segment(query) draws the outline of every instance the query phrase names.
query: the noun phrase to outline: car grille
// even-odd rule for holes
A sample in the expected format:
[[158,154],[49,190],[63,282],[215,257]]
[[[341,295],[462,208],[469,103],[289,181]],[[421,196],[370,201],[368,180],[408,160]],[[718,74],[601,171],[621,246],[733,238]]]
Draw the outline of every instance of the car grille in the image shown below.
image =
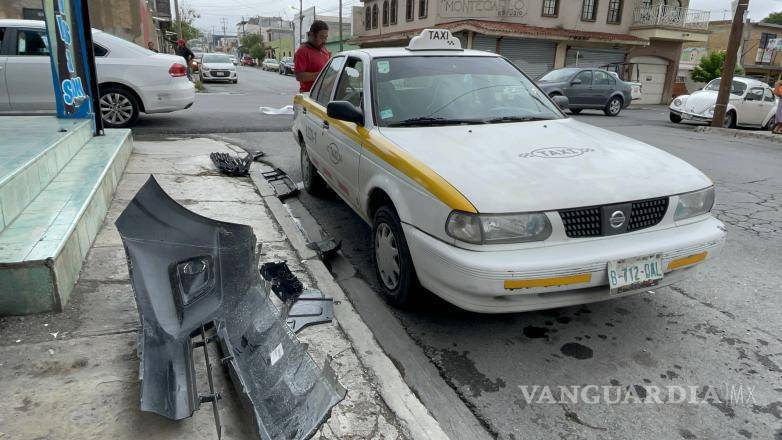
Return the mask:
[[[602,236],[602,207],[597,206],[559,211],[560,216],[564,224],[566,235],[571,238]],[[661,198],[632,202],[629,222],[626,231],[630,232],[639,230],[657,225],[663,218],[667,210],[669,201],[667,197]]]
[[634,202],[632,205],[630,219],[628,226],[628,232],[643,229],[656,225],[661,221],[667,211],[669,198],[663,198]]
[[583,208],[564,211],[560,211],[560,215],[565,227],[567,236],[573,238],[580,237],[601,236],[601,211],[600,207],[593,207],[591,208]]

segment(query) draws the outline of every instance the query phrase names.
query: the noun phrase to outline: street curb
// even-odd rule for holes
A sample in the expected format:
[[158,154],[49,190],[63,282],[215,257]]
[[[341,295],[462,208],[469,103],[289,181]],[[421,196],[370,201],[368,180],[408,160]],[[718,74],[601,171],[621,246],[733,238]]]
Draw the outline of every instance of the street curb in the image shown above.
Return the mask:
[[782,135],[776,135],[770,132],[749,131],[738,129],[719,128],[708,126],[699,126],[695,128],[695,132],[716,134],[728,137],[748,139],[758,139],[782,144]]
[[327,268],[314,251],[306,246],[306,239],[288,210],[276,196],[274,190],[261,174],[258,164],[253,164],[250,171],[250,177],[259,193],[302,261],[303,265],[317,283],[318,290],[334,299],[334,316],[337,323],[350,341],[358,358],[365,367],[369,369],[379,386],[378,392],[414,440],[449,439],[439,424],[405,382],[400,372],[383,350],[367,325],[356,311],[344,292]]

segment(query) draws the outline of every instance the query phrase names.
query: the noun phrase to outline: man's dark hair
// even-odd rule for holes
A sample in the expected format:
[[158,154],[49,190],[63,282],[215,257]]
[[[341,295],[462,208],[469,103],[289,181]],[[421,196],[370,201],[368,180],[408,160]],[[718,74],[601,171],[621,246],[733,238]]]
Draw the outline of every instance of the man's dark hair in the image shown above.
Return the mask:
[[321,31],[325,30],[329,30],[329,27],[327,23],[321,20],[315,20],[311,25],[309,31],[309,33],[314,34],[316,34]]

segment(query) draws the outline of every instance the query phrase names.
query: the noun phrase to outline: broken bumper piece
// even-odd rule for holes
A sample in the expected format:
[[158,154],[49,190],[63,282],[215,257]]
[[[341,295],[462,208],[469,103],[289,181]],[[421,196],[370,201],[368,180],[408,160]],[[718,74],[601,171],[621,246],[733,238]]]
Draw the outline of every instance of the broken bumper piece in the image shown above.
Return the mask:
[[204,335],[202,327],[213,328],[231,379],[243,404],[251,413],[259,436],[264,439],[305,439],[312,435],[346,393],[328,364],[321,371],[285,322],[281,321],[259,276],[255,237],[250,226],[220,222],[192,213],[170,198],[151,176],[116,222],[126,250],[129,269],[142,324],[139,347],[141,388],[141,409],[175,420],[190,417],[202,401],[211,401],[198,396],[192,350],[201,345],[190,338]]

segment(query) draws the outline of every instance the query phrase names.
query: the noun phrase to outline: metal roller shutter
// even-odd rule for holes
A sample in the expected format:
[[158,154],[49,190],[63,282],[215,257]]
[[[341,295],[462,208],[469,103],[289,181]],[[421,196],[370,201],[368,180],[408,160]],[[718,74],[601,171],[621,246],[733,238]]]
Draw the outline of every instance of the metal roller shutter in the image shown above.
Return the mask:
[[[626,54],[623,50],[600,49],[572,47],[568,49],[566,56],[566,66],[591,67],[600,67],[612,63],[624,63]],[[578,55],[578,61],[575,60]]]
[[496,37],[488,37],[484,35],[476,34],[473,37],[473,44],[472,49],[477,50],[489,52],[496,53]]
[[510,60],[533,80],[543,75],[553,69],[556,49],[556,43],[543,40],[508,38],[502,38],[500,48],[500,54],[504,56]]

